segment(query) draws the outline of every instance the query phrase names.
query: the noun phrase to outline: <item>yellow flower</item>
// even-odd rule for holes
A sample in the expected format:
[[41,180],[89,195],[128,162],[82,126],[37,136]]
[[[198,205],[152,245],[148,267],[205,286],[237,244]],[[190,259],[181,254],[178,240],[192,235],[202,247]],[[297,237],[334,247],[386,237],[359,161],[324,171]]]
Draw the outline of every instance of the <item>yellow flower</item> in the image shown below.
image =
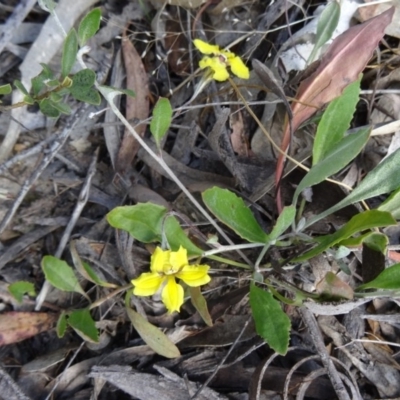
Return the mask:
[[134,286],[133,293],[138,296],[149,296],[154,294],[162,288],[161,299],[169,312],[178,311],[179,313],[180,308],[184,301],[184,291],[182,286],[176,282],[176,278],[180,279],[189,286],[194,287],[200,286],[208,283],[211,279],[208,273],[209,265],[188,265],[187,250],[181,246],[178,251],[163,250],[159,247],[157,247],[151,258],[150,272],[141,274],[138,278],[131,281]]
[[233,74],[243,79],[249,79],[249,70],[240,57],[228,50],[221,50],[219,46],[209,44],[199,39],[195,39],[193,42],[196,48],[205,56],[200,60],[199,65],[201,69],[210,68],[212,72],[212,78],[218,81],[224,81],[228,79],[229,75],[227,68],[229,66]]

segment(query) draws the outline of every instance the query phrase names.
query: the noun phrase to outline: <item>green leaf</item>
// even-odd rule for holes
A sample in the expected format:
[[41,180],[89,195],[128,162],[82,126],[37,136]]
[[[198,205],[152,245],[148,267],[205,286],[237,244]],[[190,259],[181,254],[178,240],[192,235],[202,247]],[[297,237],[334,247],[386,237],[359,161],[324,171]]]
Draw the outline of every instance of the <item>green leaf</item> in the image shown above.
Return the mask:
[[255,324],[257,334],[263,338],[273,350],[282,355],[286,354],[288,348],[291,323],[289,318],[282,309],[280,303],[273,298],[272,294],[252,284],[250,288],[250,303]]
[[388,237],[386,235],[379,232],[373,232],[372,234],[367,236],[363,242],[364,244],[374,251],[382,253],[384,255],[386,255],[387,249],[387,247],[389,243]]
[[42,113],[48,117],[53,118],[58,118],[60,114],[60,112],[56,106],[58,104],[53,102],[50,99],[46,98],[42,100],[41,100],[39,104],[39,107]]
[[38,0],[38,3],[41,8],[45,11],[52,13],[54,10],[56,6],[56,4],[54,0]]
[[41,266],[43,271],[45,275],[46,280],[56,288],[63,291],[68,292],[76,292],[81,294],[85,297],[88,298],[86,294],[81,287],[75,274],[72,268],[64,261],[57,258],[53,256],[47,255],[42,258]]
[[53,102],[52,105],[53,107],[59,111],[59,112],[64,114],[67,115],[71,114],[71,109],[69,105],[65,103],[59,102]]
[[31,96],[24,96],[24,97],[23,101],[27,104],[32,105],[36,102],[35,101]]
[[363,231],[369,229],[388,226],[397,224],[396,222],[390,214],[390,213],[373,210],[369,210],[356,215],[340,229],[333,234],[328,235],[318,238],[319,243],[316,247],[302,255],[294,259],[293,262],[298,262],[306,260],[319,254],[333,246],[355,234]]
[[293,206],[288,206],[284,207],[275,224],[270,234],[269,235],[269,241],[274,241],[286,231],[294,221],[296,214],[296,210],[295,206],[291,205]]
[[378,208],[379,209],[377,210],[390,212],[395,219],[400,219],[400,188],[399,188],[392,193]]
[[0,95],[6,95],[11,93],[12,91],[12,86],[9,84],[4,84],[6,85],[1,85],[0,88]]
[[80,336],[86,341],[93,343],[99,343],[99,336],[98,331],[96,327],[95,322],[92,318],[89,309],[82,309],[80,310],[76,310],[70,313],[67,319],[68,325],[72,327],[76,332]]
[[126,308],[130,320],[133,326],[137,332],[147,345],[154,351],[158,354],[167,358],[175,358],[180,356],[179,350],[173,342],[159,329],[150,323],[141,315],[129,307]]
[[373,288],[378,289],[382,289],[393,290],[400,289],[400,263],[392,266],[386,269],[379,274],[378,277],[373,280],[358,287],[356,291],[363,290]]
[[313,147],[313,165],[317,164],[328,153],[333,149],[335,145],[341,141],[345,133],[348,129],[357,105],[359,98],[361,75],[359,79],[352,83],[345,88],[342,95],[330,103],[324,113],[318,125]]
[[49,66],[43,63],[41,63],[42,69],[42,71],[35,77],[31,79],[32,91],[32,92],[34,96],[38,96],[43,89],[47,87],[47,81],[54,79],[54,75]]
[[14,80],[13,85],[21,92],[26,96],[29,96],[29,92],[28,91],[25,87],[20,80]]
[[150,130],[152,134],[156,141],[157,147],[160,147],[161,140],[167,132],[170,126],[172,119],[172,108],[170,103],[167,98],[159,98],[153,110],[153,117],[150,124]]
[[63,311],[60,315],[59,319],[58,319],[56,327],[56,331],[58,338],[62,338],[65,334],[67,327],[67,317],[65,312]]
[[133,206],[125,206],[117,207],[107,214],[107,221],[113,228],[125,230],[135,239],[143,243],[149,243],[158,241],[161,242],[162,222],[166,212],[166,208],[150,203],[139,203]]
[[400,159],[400,149],[397,150],[384,159],[378,166],[368,173],[361,183],[344,199],[338,203],[322,213],[309,220],[306,225],[305,228],[333,213],[349,205],[360,201],[396,190],[400,188],[400,175],[399,171]]
[[61,79],[64,79],[69,74],[72,69],[73,65],[75,64],[76,58],[78,51],[78,39],[76,31],[73,27],[68,34],[64,42],[62,58],[61,66],[62,70],[61,75]]
[[89,69],[84,69],[75,74],[72,79],[73,79],[72,85],[69,88],[71,95],[77,100],[90,104],[95,105],[100,105],[101,99],[99,92],[93,87],[96,77],[95,72]]
[[76,73],[72,78],[73,82],[70,88],[71,90],[75,89],[76,90],[83,87],[86,88],[90,88],[94,85],[96,77],[96,75],[94,71],[90,69],[84,69]]
[[319,17],[317,27],[315,39],[315,44],[311,54],[310,55],[308,60],[308,64],[312,63],[314,60],[318,51],[327,41],[331,39],[334,32],[338,24],[340,15],[340,4],[335,1],[331,1],[325,8]]
[[24,294],[27,294],[32,297],[36,296],[35,288],[33,283],[26,281],[20,281],[12,283],[8,286],[8,290],[13,297],[18,301],[16,302],[22,303]]
[[191,301],[193,305],[200,315],[203,320],[206,324],[208,326],[213,326],[212,319],[210,315],[208,310],[207,303],[203,295],[202,295],[200,287],[189,287]]
[[87,41],[96,34],[99,29],[100,25],[101,17],[101,12],[100,8],[95,8],[88,13],[81,21],[78,30],[78,34],[80,45],[84,46]]
[[369,128],[362,128],[356,133],[346,136],[329,151],[321,161],[312,167],[300,183],[295,191],[293,203],[295,204],[301,192],[306,188],[321,182],[330,176],[339,171],[343,168],[358,155],[366,143],[372,130]]
[[214,187],[202,193],[202,197],[204,202],[210,211],[222,222],[228,226],[241,237],[249,242],[264,243],[268,242],[269,236],[265,233],[256,220],[250,209],[246,206],[243,200],[228,190]]
[[70,250],[73,262],[76,269],[84,278],[91,282],[103,287],[113,288],[117,288],[117,285],[106,282],[100,279],[92,268],[86,263],[82,261],[76,249],[74,241],[70,241]]
[[169,216],[165,219],[163,227],[167,241],[172,251],[177,251],[181,245],[188,251],[188,256],[201,255],[203,252],[203,250],[199,248],[189,239],[177,220],[174,216]]

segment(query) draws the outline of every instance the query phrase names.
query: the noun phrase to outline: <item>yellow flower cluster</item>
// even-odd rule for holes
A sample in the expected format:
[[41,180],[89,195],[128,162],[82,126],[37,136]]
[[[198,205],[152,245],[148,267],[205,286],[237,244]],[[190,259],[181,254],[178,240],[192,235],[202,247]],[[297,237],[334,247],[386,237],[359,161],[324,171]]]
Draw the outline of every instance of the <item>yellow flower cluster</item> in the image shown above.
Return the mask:
[[176,282],[176,277],[189,286],[194,287],[200,286],[208,283],[211,279],[208,273],[209,265],[189,265],[187,254],[187,250],[181,246],[178,251],[163,250],[159,247],[157,247],[151,258],[150,272],[141,274],[137,279],[131,280],[134,287],[133,293],[138,296],[148,296],[153,295],[161,289],[162,300],[164,304],[169,312],[178,311],[179,313],[180,308],[184,301],[184,290],[182,286]]
[[212,74],[212,78],[219,82],[226,81],[229,77],[229,73],[227,69],[229,66],[233,74],[243,79],[249,79],[249,70],[240,57],[228,50],[221,50],[219,46],[209,44],[199,39],[195,39],[193,42],[196,48],[205,56],[200,60],[199,65],[201,69],[210,68]]

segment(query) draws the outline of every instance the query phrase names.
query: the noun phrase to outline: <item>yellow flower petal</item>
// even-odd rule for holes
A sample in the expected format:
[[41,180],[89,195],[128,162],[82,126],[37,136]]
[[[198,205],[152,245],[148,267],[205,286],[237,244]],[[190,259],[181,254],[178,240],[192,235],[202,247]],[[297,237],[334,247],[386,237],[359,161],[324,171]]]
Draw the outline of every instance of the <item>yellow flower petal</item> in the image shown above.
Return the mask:
[[229,78],[229,74],[226,68],[225,66],[225,68],[215,69],[214,68],[214,73],[212,77],[217,81],[221,82],[225,81]]
[[159,247],[157,247],[151,257],[151,263],[150,268],[152,272],[162,274],[160,273],[164,273],[164,269],[169,267],[169,263],[170,255],[171,251],[169,250],[164,251]]
[[179,312],[180,308],[184,301],[184,291],[181,285],[177,284],[174,276],[167,276],[167,283],[164,287],[162,291],[162,300],[168,311],[171,313],[175,311]]
[[194,287],[200,286],[208,283],[211,279],[207,272],[211,268],[207,265],[186,265],[182,270],[182,271],[176,274],[176,277],[180,279],[184,282],[189,286]]
[[179,271],[180,269],[189,264],[188,258],[187,255],[187,250],[181,246],[180,246],[179,250],[175,252],[171,252],[169,261],[175,273]]
[[212,45],[205,42],[199,39],[195,39],[193,42],[196,48],[203,54],[216,54],[216,55],[220,53],[220,47],[217,45]]
[[155,294],[159,289],[165,279],[166,278],[161,276],[157,273],[151,272],[149,273],[143,273],[137,278],[132,280],[131,283],[135,286],[133,292],[136,296],[149,296]]
[[228,58],[228,61],[231,68],[233,74],[234,74],[240,78],[245,79],[249,79],[249,70],[240,57],[236,56],[232,57],[234,58]]

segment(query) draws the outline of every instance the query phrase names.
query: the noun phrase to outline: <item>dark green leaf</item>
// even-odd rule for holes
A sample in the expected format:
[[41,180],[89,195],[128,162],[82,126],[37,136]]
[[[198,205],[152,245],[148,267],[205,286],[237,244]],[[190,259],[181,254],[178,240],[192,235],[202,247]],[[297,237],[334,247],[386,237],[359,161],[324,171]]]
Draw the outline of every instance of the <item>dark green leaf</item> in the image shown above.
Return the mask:
[[329,151],[319,163],[312,167],[300,183],[297,188],[295,193],[293,202],[296,203],[299,195],[306,188],[321,182],[330,176],[339,171],[343,168],[358,155],[365,145],[368,139],[371,129],[369,128],[362,128],[356,133],[346,136]]
[[150,130],[155,140],[158,147],[160,147],[161,140],[167,132],[171,123],[172,119],[172,108],[170,103],[167,98],[159,98],[153,110],[153,116],[150,125]]
[[22,303],[24,294],[27,294],[32,297],[36,296],[35,288],[33,283],[26,281],[18,281],[13,283],[8,286],[8,289],[10,293],[17,301],[17,302]]
[[77,33],[73,27],[68,34],[64,42],[62,58],[61,67],[62,68],[61,77],[63,80],[69,74],[72,68],[75,63],[78,50],[78,40]]
[[76,89],[83,88],[81,87],[90,88],[95,84],[96,75],[94,71],[89,69],[84,69],[76,73],[72,78],[73,82],[70,88],[71,90]]
[[107,220],[110,225],[115,228],[125,230],[133,237],[140,242],[147,243],[161,241],[162,223],[166,213],[166,208],[150,203],[139,203],[133,206],[124,206],[115,208],[107,214]]
[[101,17],[101,12],[100,8],[95,8],[88,13],[82,20],[79,26],[78,33],[79,41],[81,46],[84,46],[87,41],[96,34],[99,29],[100,25]]
[[128,307],[126,309],[130,320],[133,326],[136,330],[139,335],[152,350],[158,354],[167,358],[175,358],[180,356],[179,350],[173,342],[159,329],[146,320],[144,317],[132,309]]
[[222,222],[228,226],[241,237],[251,242],[264,243],[268,242],[269,236],[265,233],[256,220],[250,209],[246,206],[243,200],[228,190],[215,187],[202,192],[202,197],[204,202],[210,211]]
[[60,112],[56,106],[57,103],[52,102],[50,99],[46,98],[42,100],[41,100],[39,104],[40,109],[42,113],[48,117],[53,118],[58,118],[60,114]]
[[259,288],[253,284],[250,288],[250,303],[254,320],[255,322],[257,334],[263,338],[273,350],[282,355],[286,354],[288,348],[291,323],[289,318],[283,311],[279,302],[273,298],[272,294]]
[[95,322],[92,318],[89,309],[82,309],[80,310],[76,310],[70,313],[67,319],[68,325],[72,327],[76,332],[80,336],[86,341],[94,343],[99,343],[99,338],[98,331],[96,327]]
[[358,287],[357,291],[371,288],[380,289],[393,290],[400,289],[400,263],[392,266],[386,269],[380,273],[378,277],[373,280]]
[[330,103],[324,113],[318,126],[314,141],[313,150],[313,165],[317,164],[320,160],[324,158],[325,154],[329,153],[334,147],[338,143],[343,139],[345,133],[348,129],[359,98],[360,86],[361,78],[345,88],[342,95]]
[[339,243],[353,235],[368,229],[388,226],[397,224],[396,222],[390,214],[390,213],[373,210],[369,210],[356,215],[346,224],[340,229],[335,232],[334,234],[328,235],[318,238],[319,243],[315,248],[296,258],[292,261],[297,262],[304,261],[321,253],[327,249]]
[[53,256],[48,255],[43,257],[41,264],[46,280],[55,287],[60,290],[68,292],[76,292],[81,294],[86,297],[87,297],[86,293],[83,291],[73,270],[66,262],[57,258]]

